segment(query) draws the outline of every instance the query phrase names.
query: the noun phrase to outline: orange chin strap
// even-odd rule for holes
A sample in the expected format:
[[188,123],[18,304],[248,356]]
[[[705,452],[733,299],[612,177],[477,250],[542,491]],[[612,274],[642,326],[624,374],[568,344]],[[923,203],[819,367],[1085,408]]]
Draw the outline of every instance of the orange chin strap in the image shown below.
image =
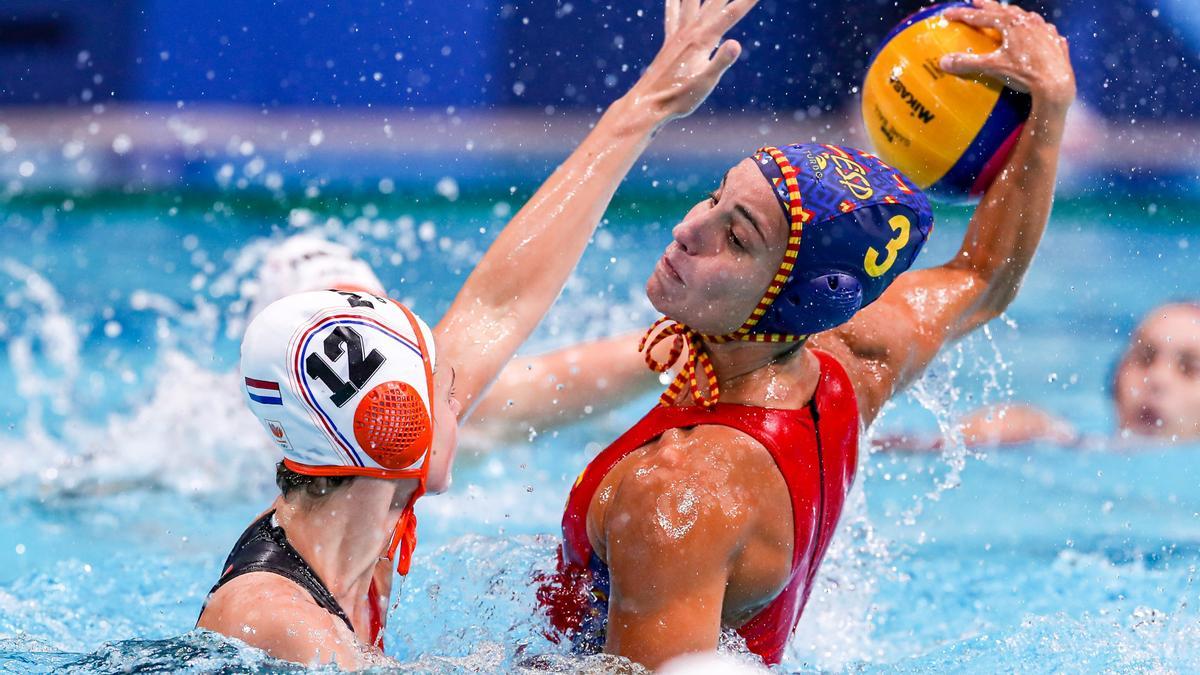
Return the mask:
[[429,398],[429,426],[422,435],[421,441],[424,445],[425,458],[416,476],[418,485],[396,523],[386,549],[386,559],[396,562],[397,573],[403,576],[408,574],[417,541],[417,520],[414,509],[415,503],[425,492],[429,466],[432,459],[432,431],[435,427],[434,396],[432,365],[429,358],[429,352],[424,335],[415,317],[408,308],[401,303],[396,303],[409,321],[413,329],[423,361]]
[[403,576],[407,575],[411,566],[411,561],[417,542],[417,521],[414,509],[415,501],[424,494],[424,481],[422,481],[401,514],[390,538],[385,557],[390,561],[395,561],[397,565],[397,573]]
[[[791,343],[804,341],[808,336],[802,335],[738,333],[719,336],[707,335],[666,317],[661,317],[647,332],[640,342],[639,347],[649,367],[656,372],[665,373],[678,363],[686,346],[688,358],[668,388],[660,397],[659,404],[663,406],[674,405],[686,387],[697,404],[710,409],[719,402],[720,388],[711,357],[705,346],[705,342],[720,344],[736,341],[768,343]],[[653,348],[672,336],[674,340],[666,361],[660,362],[653,357]],[[703,388],[697,371],[703,372]]]

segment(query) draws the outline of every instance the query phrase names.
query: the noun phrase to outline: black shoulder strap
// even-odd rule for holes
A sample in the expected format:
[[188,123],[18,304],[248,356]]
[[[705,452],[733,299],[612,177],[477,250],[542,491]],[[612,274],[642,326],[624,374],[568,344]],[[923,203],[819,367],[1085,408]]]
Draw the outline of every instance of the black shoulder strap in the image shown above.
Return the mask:
[[220,579],[210,592],[209,597],[229,581],[245,574],[256,572],[267,572],[281,576],[297,584],[311,595],[316,604],[342,620],[353,633],[354,627],[340,605],[324,583],[287,539],[284,529],[272,523],[274,511],[270,511],[252,524],[237,541],[225,563]]

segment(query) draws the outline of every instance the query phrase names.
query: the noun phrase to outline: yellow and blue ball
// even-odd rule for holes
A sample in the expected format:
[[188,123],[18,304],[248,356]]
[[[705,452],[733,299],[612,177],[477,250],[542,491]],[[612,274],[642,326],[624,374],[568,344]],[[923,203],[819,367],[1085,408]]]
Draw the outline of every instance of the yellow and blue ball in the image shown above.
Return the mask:
[[1031,97],[1006,87],[1001,81],[986,77],[961,77],[943,72],[939,62],[945,54],[957,52],[987,53],[1001,46],[999,33],[946,20],[941,14],[951,7],[969,5],[965,2],[951,2],[927,7],[904,20],[884,39],[867,73],[863,89],[862,108],[864,123],[877,155],[900,170],[930,195],[949,201],[970,201],[982,195],[1004,166],[1030,113]]

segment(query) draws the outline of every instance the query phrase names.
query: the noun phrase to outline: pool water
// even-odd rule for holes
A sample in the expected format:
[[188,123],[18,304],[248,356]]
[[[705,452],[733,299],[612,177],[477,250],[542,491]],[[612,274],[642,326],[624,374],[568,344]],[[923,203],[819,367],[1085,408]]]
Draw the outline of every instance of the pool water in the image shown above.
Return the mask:
[[[0,331],[5,347],[0,373],[12,390],[0,408],[0,671],[214,670],[228,672],[289,669],[238,643],[191,629],[231,542],[273,496],[270,444],[242,404],[234,366],[255,266],[274,238],[305,228],[351,244],[374,266],[393,294],[435,321],[516,203],[503,194],[411,206],[366,201],[313,209],[115,195],[64,202],[27,199],[10,203],[0,237]],[[1200,669],[1200,588],[1193,582],[1200,559],[1200,446],[1157,446],[1133,440],[1104,451],[1030,446],[974,455],[952,444],[941,454],[862,453],[858,482],[782,669],[790,671],[1191,671]],[[1126,200],[1119,206],[1084,199],[1060,203],[1025,289],[1006,316],[944,354],[921,382],[888,409],[869,435],[909,430],[936,434],[978,404],[1013,399],[1040,403],[1098,438],[1111,434],[1115,422],[1104,390],[1110,369],[1139,315],[1164,300],[1200,296],[1194,214],[1187,205]],[[583,424],[531,431],[523,442],[493,448],[475,438],[459,465],[451,494],[422,501],[420,543],[414,567],[391,611],[386,642],[398,669],[427,672],[490,672],[540,667],[566,672],[613,668],[611,659],[573,659],[545,637],[529,577],[552,566],[561,509],[571,482],[589,458],[654,403],[650,394],[615,411],[595,411]],[[532,352],[650,323],[655,318],[640,287],[687,203],[671,196],[620,205],[598,233],[578,272],[526,351]],[[961,240],[967,212],[944,208],[923,264],[944,262]]]

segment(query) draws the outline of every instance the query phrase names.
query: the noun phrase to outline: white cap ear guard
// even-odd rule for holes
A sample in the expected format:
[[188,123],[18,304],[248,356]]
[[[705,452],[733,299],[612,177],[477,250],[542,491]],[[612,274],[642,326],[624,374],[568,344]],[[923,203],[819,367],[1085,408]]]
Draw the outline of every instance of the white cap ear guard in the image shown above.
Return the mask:
[[318,476],[357,475],[396,479],[426,477],[434,421],[432,411],[432,369],[435,361],[433,337],[428,325],[401,304],[379,295],[345,291],[314,291],[287,296],[267,306],[248,326],[242,343],[241,366],[249,405],[280,449],[286,466],[299,473]]

